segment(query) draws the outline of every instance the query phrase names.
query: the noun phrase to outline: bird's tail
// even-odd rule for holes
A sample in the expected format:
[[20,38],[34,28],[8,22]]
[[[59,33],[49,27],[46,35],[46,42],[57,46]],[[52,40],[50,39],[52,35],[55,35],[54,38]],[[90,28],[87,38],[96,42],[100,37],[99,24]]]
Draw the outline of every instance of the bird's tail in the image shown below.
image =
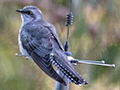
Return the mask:
[[78,85],[85,84],[85,85],[88,84],[81,76],[82,75],[78,75],[80,74],[75,70],[70,62],[67,58],[68,57],[64,54],[65,53],[61,51],[61,52],[57,50],[55,50],[55,56],[54,56],[55,58],[52,62],[66,77],[69,78],[70,81]]
[[31,57],[32,57],[34,61],[44,72],[52,78],[66,86],[66,82],[61,78],[53,68],[49,58],[49,56],[43,57],[43,58],[38,55],[38,54],[34,52],[35,53],[32,53]]

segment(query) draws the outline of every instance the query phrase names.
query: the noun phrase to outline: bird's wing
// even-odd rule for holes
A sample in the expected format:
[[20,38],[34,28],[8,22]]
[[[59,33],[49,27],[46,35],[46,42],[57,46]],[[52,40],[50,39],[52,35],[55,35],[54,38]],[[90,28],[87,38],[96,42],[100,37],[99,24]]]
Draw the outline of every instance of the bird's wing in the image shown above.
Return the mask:
[[[51,63],[50,62],[49,56],[44,57],[44,58],[39,56],[39,54],[35,52],[33,53],[32,53],[31,57],[32,57],[34,61],[44,72],[52,78],[61,83],[64,85],[66,85],[66,83],[56,72],[53,68]],[[49,60],[48,61],[48,59],[49,59]]]
[[56,68],[60,68],[61,70],[61,72],[62,70],[65,75],[66,73],[66,75],[73,83],[78,84],[83,84],[81,83],[86,84],[88,83],[78,74],[78,73],[73,67],[72,65],[67,58],[67,57],[64,52],[62,45],[60,42],[56,33],[53,25],[51,25],[47,27],[50,31],[51,32],[53,37],[54,37],[52,40],[53,45],[54,49],[53,47],[53,52],[55,56],[54,55],[55,60],[55,64],[56,63],[58,64],[55,66],[59,66]]
[[49,23],[45,24],[45,27],[49,29],[51,33],[54,38],[53,37],[54,43],[57,47],[58,45],[58,48],[56,47],[58,49],[62,50],[63,52],[64,50],[64,49],[60,41],[59,40],[58,36],[56,32],[56,30],[54,26],[55,25],[53,25]]
[[[29,28],[29,29],[24,27],[23,29],[25,29],[21,31],[21,39],[24,50],[25,48],[29,54],[37,65],[48,75],[52,78],[61,83],[65,85],[66,85],[65,81],[58,75],[54,69],[53,70],[52,64],[49,58],[50,53],[52,53],[53,48],[51,40],[51,34],[49,30],[47,30],[49,29],[45,27],[33,28]],[[30,33],[31,32],[33,33]]]

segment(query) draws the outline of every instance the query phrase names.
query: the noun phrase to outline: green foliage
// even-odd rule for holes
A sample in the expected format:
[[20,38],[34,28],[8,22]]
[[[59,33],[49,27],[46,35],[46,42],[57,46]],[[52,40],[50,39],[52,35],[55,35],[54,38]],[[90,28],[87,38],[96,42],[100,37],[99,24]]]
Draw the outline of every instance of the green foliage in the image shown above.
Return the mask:
[[72,35],[74,36],[71,36],[78,39],[81,38],[82,35],[86,33],[87,29],[86,27],[85,18],[84,17],[80,15],[81,17],[80,18],[78,17],[75,23],[75,27],[76,27]]
[[70,0],[64,1],[66,0],[59,0],[55,1],[57,0],[52,0],[55,4],[65,6],[69,6],[70,2]]
[[[110,76],[111,70],[113,73],[115,69],[113,68],[107,67],[93,66],[92,66],[90,70],[90,78],[91,80],[89,81],[93,81],[99,78],[103,75],[107,75],[109,73],[108,77],[112,76],[110,77],[113,78],[115,77],[111,74]],[[104,51],[106,52],[103,52],[101,58],[100,56],[99,60],[104,60],[108,63],[115,63],[116,61],[117,56],[118,58],[118,54],[120,50],[120,47],[118,46],[113,46],[115,45],[111,46],[107,47],[108,48]],[[119,78],[116,80],[120,80]]]

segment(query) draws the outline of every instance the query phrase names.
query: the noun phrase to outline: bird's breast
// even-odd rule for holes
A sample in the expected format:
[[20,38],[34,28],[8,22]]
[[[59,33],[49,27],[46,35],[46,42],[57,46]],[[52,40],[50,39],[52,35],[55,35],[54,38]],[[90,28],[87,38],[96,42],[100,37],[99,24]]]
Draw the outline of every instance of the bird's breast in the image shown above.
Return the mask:
[[26,56],[26,58],[30,59],[31,61],[32,59],[27,52],[23,47],[21,40],[20,41],[21,36],[20,35],[21,29],[19,31],[18,42],[20,53],[24,56]]

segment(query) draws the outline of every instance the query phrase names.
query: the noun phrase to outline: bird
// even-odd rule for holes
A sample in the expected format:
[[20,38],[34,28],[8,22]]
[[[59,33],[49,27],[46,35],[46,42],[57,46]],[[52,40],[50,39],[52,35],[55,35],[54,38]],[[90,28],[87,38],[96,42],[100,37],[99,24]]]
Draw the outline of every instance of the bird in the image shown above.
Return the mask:
[[15,11],[21,13],[22,24],[20,30],[19,29],[18,42],[20,51],[23,56],[25,56],[30,59],[34,61],[42,70],[44,72],[49,76],[60,83],[66,86],[67,85],[65,81],[60,77],[55,70],[54,71],[53,64],[58,69],[72,82],[78,85],[85,84],[85,85],[88,84],[74,68],[68,59],[63,47],[56,32],[55,26],[50,23],[49,23],[45,20],[43,15],[41,11],[38,7],[30,5],[31,6],[27,6],[23,7],[24,8]]

